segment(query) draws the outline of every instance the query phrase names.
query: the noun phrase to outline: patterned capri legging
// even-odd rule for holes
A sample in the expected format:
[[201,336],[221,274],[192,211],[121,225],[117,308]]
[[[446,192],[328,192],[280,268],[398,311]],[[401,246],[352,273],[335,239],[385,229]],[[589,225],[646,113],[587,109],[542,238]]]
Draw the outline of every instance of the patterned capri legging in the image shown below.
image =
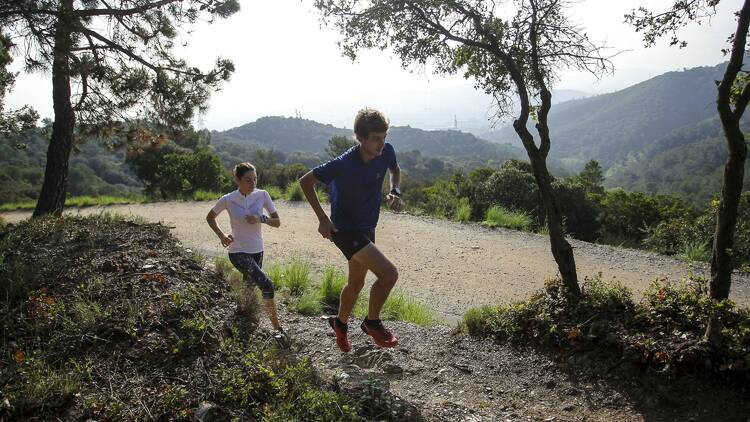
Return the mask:
[[261,270],[263,259],[263,252],[253,254],[241,253],[229,253],[229,258],[234,267],[243,274],[243,280],[251,286],[257,285],[260,289],[264,299],[274,299],[274,286],[272,280]]

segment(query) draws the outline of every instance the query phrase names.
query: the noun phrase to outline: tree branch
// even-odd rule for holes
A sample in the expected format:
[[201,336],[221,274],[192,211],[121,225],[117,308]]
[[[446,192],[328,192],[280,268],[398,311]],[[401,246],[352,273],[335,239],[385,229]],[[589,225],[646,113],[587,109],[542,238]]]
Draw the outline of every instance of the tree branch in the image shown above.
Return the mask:
[[106,16],[127,16],[142,13],[151,10],[156,9],[169,4],[181,1],[182,0],[161,0],[153,3],[148,3],[141,6],[128,9],[116,9],[112,8],[96,9],[88,9],[77,11],[77,15],[83,17]]

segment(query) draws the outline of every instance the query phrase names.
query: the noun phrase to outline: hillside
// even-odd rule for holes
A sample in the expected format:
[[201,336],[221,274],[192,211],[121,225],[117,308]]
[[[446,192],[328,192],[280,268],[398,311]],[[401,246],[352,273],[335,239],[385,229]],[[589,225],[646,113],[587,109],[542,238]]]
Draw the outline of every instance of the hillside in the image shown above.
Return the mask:
[[[727,159],[726,143],[718,118],[714,117],[697,123],[676,129],[636,153],[629,154],[627,158],[615,164],[606,172],[605,186],[609,188],[619,187],[629,191],[638,191],[655,194],[675,193],[697,206],[704,207],[710,199],[721,191],[724,165]],[[750,165],[750,161],[746,166],[746,175]]]
[[[249,149],[273,149],[286,153],[297,151],[319,154],[324,151],[330,138],[334,136],[352,136],[352,130],[339,128],[305,119],[278,117],[263,117],[254,122],[221,132],[212,131],[212,143],[220,154],[222,149],[243,146]],[[479,156],[488,160],[501,160],[522,156],[526,153],[521,148],[508,145],[500,145],[478,138],[471,134],[453,130],[433,130],[429,131],[408,127],[391,127],[389,132],[388,141],[401,151],[419,150],[421,154],[439,157],[449,157],[462,158]]]
[[[656,140],[663,138],[676,129],[716,116],[714,101],[716,93],[715,80],[719,79],[725,65],[721,64],[713,67],[701,67],[678,71],[669,72],[616,92],[578,100],[569,101],[553,106],[549,118],[552,141],[551,159],[564,162],[573,169],[578,169],[588,160],[595,159],[606,169],[618,161],[625,159],[630,154],[639,152]],[[511,127],[496,132],[493,140],[501,142],[518,142]]]
[[[133,173],[124,163],[125,151],[109,149],[101,142],[92,140],[75,146],[70,158],[68,186],[68,194],[73,196],[84,195],[119,195],[124,196],[139,193],[142,186]],[[0,137],[0,203],[23,201],[36,199],[42,184],[48,144],[40,129],[26,136],[11,139]]]

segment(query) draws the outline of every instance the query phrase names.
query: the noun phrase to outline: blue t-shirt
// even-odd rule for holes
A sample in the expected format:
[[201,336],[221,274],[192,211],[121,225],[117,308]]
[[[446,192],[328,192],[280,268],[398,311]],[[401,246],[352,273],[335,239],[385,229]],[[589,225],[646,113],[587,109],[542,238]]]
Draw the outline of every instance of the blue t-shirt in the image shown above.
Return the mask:
[[397,166],[395,151],[391,144],[385,143],[382,154],[366,163],[361,158],[359,151],[360,146],[356,145],[348,150],[338,157],[313,169],[313,173],[318,180],[325,184],[330,185],[331,220],[338,230],[370,230],[375,228],[378,222],[382,191],[381,190],[386,170],[395,170]]

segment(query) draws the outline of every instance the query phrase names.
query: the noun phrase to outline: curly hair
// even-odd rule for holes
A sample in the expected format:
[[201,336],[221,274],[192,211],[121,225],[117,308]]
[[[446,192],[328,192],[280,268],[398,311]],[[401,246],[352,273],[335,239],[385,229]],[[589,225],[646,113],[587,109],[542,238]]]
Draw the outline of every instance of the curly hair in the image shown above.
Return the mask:
[[389,128],[389,120],[381,111],[368,107],[358,111],[354,123],[354,132],[357,138],[365,141],[371,132],[386,132]]

